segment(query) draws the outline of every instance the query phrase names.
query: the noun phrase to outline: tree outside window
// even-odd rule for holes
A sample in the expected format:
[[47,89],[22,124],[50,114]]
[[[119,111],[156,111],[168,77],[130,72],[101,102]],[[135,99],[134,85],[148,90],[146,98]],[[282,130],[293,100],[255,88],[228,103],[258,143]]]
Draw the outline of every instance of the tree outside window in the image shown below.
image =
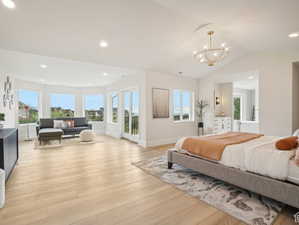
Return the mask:
[[75,97],[74,95],[64,94],[52,94],[50,95],[51,101],[51,118],[57,118],[74,117],[75,111]]
[[104,121],[104,96],[102,95],[88,95],[86,96],[85,97],[85,115],[88,121]]
[[20,124],[31,123],[35,123],[37,122],[39,117],[38,114],[38,100],[39,96],[38,92],[31,91],[27,90],[19,90],[18,93],[19,100],[18,103],[18,120]]
[[112,121],[113,123],[117,123],[118,121],[118,102],[119,100],[118,95],[112,95]]
[[241,120],[241,98],[242,97],[236,96],[233,98],[234,102],[234,120]]

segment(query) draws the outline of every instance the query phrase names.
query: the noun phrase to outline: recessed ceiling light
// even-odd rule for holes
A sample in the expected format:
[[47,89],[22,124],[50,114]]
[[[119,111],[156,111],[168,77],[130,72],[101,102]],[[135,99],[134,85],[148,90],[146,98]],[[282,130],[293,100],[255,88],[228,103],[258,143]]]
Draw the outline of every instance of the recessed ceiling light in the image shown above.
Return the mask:
[[101,48],[105,48],[108,47],[108,42],[104,40],[102,40],[102,42],[101,40],[99,44]]
[[108,76],[108,73],[104,72],[106,73],[103,73],[103,76]]
[[45,79],[40,79],[40,82],[45,82]]
[[248,79],[252,80],[253,78],[254,80],[254,76],[249,76]]
[[46,69],[48,66],[44,64],[42,64],[39,66],[43,69]]
[[299,37],[299,32],[295,32],[288,35],[289,38],[294,38]]
[[9,0],[2,0],[3,5],[8,8],[10,9],[14,9],[16,6],[14,2],[15,1]]

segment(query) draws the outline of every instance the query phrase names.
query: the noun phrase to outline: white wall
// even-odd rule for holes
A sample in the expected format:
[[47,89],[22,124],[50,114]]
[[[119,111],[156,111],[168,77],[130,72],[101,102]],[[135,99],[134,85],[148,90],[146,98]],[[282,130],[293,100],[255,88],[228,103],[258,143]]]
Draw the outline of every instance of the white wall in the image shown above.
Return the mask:
[[228,117],[232,117],[232,104],[233,97],[232,99],[233,91],[233,83],[231,82],[227,82],[229,83],[223,83],[219,84],[219,90],[221,98],[220,110],[224,115]]
[[[269,52],[270,53],[261,53],[243,57],[225,66],[201,79],[199,89],[200,93],[200,97],[210,100],[213,95],[212,88],[215,82],[231,82],[235,80],[239,80],[254,73],[259,76],[259,110],[260,132],[269,135],[273,135],[284,136],[292,134],[292,62],[298,61],[299,55],[298,53]],[[213,117],[213,111],[211,108],[206,116],[207,123],[211,126],[211,120]]]
[[[16,104],[16,100],[15,95],[16,97],[15,86],[15,78],[11,74],[3,72],[4,73],[0,72],[0,112],[5,114],[5,120],[3,123],[4,127],[7,128],[13,128],[15,127],[16,119],[16,113],[15,108]],[[4,84],[8,75],[12,83],[12,90],[11,94],[13,94],[14,101],[11,110],[7,104],[6,107],[4,107],[3,102],[4,88]]]
[[[146,104],[147,114],[146,118],[147,130],[147,137],[146,142],[147,146],[151,146],[167,144],[176,142],[178,138],[184,136],[197,135],[196,122],[192,121],[176,122],[173,121],[172,114],[173,105],[172,102],[172,90],[177,89],[188,90],[193,92],[195,97],[197,94],[197,87],[198,85],[196,80],[189,78],[176,76],[163,73],[151,72],[147,72],[146,79]],[[170,90],[170,118],[162,119],[153,119],[152,112],[152,88],[164,88]]]

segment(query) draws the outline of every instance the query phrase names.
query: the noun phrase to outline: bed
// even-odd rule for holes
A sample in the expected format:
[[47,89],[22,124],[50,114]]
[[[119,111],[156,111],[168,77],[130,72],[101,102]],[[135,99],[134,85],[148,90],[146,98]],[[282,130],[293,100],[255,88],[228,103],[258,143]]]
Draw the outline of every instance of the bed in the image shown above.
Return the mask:
[[[299,208],[299,168],[294,162],[291,156],[292,152],[279,153],[282,151],[274,151],[272,146],[279,137],[264,136],[241,144],[228,146],[225,149],[220,160],[216,161],[191,154],[179,147],[184,140],[183,138],[178,141],[176,145],[176,148],[168,150],[168,168],[171,169],[173,164],[178,164],[186,168],[189,168],[204,174],[240,187],[273,199],[294,207]],[[267,165],[265,164],[271,160],[262,159],[266,156],[259,157],[259,154],[267,154],[274,159],[276,158],[283,159],[282,162],[284,169],[283,171],[255,171],[255,166],[250,172],[246,167],[250,167],[244,158],[250,158],[247,161],[257,163],[263,163],[264,169],[272,165]],[[256,151],[252,151],[254,147]]]

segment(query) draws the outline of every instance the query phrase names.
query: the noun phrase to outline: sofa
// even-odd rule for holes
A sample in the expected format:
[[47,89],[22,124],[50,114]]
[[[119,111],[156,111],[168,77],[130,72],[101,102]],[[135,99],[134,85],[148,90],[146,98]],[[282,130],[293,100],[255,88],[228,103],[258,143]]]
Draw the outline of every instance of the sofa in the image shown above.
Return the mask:
[[54,130],[54,120],[74,120],[74,127],[70,128],[59,128],[63,131],[63,135],[76,135],[80,134],[81,131],[88,129],[92,129],[92,125],[87,123],[89,122],[87,120],[85,117],[71,117],[67,118],[44,118],[40,119],[39,124],[39,126],[37,126],[37,135],[39,135],[39,131],[43,129],[49,129],[53,128]]

